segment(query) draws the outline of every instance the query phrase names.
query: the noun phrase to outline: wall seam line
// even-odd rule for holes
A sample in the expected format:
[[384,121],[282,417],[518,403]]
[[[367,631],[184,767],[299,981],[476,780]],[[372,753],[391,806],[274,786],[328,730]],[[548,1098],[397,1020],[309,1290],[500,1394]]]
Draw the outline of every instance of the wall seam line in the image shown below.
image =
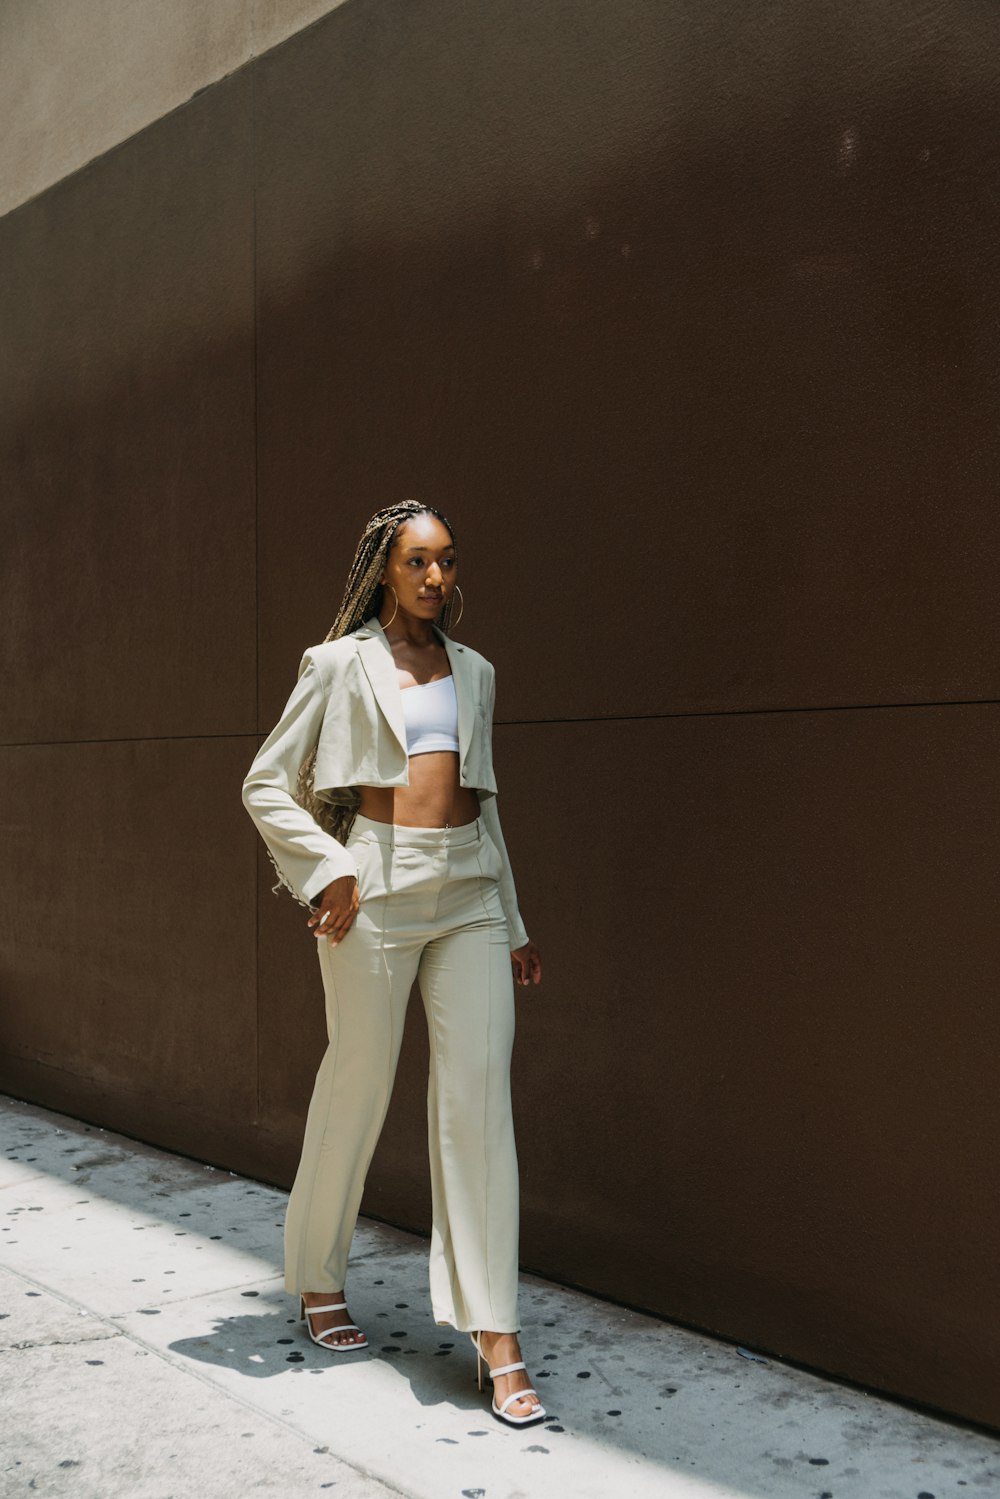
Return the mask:
[[[877,703],[766,708],[725,709],[638,715],[597,715],[577,717],[526,719],[494,719],[494,727],[517,727],[654,722],[676,719],[691,719],[731,717],[754,717],[805,714],[916,710],[931,708],[954,708],[970,706],[999,706],[1000,699],[987,698],[963,700],[931,700],[924,702],[882,704]],[[199,733],[168,735],[131,735],[82,739],[0,741],[0,749],[87,745],[153,743],[237,739],[263,739],[267,735],[258,729],[215,734]]]
[[[252,220],[251,224],[252,334],[252,392],[254,527],[254,644],[255,648],[254,693],[254,717],[256,726],[260,724],[260,535],[258,297],[257,154],[257,103],[256,98],[257,62],[253,52],[256,39],[251,37],[252,56],[249,73],[250,93],[250,151]],[[254,941],[255,1029],[255,1120],[259,1127],[261,1119],[261,1070],[260,1047],[261,1029],[259,848],[255,848]]]

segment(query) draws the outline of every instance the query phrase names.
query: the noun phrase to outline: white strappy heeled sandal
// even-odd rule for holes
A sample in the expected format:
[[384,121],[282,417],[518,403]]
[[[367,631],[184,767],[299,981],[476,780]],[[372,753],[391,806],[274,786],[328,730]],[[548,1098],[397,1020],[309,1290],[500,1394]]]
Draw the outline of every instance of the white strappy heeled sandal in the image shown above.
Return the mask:
[[[508,1407],[529,1395],[537,1395],[537,1391],[530,1387],[512,1393],[505,1398],[498,1407],[494,1396],[491,1402],[491,1409],[494,1416],[506,1424],[519,1427],[536,1424],[545,1418],[546,1414],[544,1407],[540,1404],[527,1415],[519,1416],[508,1414]],[[491,1380],[526,1368],[525,1362],[521,1361],[490,1369],[480,1346],[477,1333],[470,1333],[470,1337],[477,1354],[477,1377],[479,1390],[483,1391],[483,1368],[487,1367],[487,1372]]]
[[[300,1295],[300,1320],[305,1322],[309,1337],[313,1342],[329,1351],[338,1352],[357,1351],[368,1347],[368,1339],[354,1323],[334,1325],[318,1335],[313,1332],[310,1319],[311,1315],[348,1309],[346,1302],[319,1306],[305,1306],[304,1297]],[[361,1334],[361,1340],[350,1343],[331,1343],[323,1340],[352,1330]]]

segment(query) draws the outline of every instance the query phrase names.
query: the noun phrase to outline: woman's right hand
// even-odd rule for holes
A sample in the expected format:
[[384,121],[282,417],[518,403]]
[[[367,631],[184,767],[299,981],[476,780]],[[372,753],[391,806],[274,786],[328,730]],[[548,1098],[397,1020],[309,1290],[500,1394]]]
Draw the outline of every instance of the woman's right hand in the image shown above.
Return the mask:
[[319,910],[308,918],[307,925],[314,930],[314,936],[319,938],[325,937],[333,945],[338,945],[352,925],[359,907],[358,882],[354,875],[345,875],[334,880],[324,889]]

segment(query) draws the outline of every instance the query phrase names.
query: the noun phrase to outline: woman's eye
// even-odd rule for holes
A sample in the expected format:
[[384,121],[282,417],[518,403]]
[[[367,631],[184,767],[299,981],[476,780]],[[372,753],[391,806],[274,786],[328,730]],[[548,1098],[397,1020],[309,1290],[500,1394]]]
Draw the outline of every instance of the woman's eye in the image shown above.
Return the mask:
[[447,568],[453,568],[455,564],[455,558],[447,558],[442,560],[441,566]]

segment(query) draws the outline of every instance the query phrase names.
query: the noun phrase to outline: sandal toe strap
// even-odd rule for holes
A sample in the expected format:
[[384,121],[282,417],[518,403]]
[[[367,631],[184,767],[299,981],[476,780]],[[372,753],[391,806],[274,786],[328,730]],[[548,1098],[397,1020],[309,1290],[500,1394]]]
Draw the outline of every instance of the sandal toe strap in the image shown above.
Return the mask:
[[537,1392],[533,1389],[529,1388],[512,1393],[503,1400],[498,1408],[501,1414],[505,1414],[510,1405],[530,1395],[535,1395],[537,1400]]
[[343,1324],[341,1325],[332,1327],[325,1330],[321,1333],[315,1334],[317,1341],[349,1331],[356,1331],[360,1332],[360,1328],[355,1324]]

